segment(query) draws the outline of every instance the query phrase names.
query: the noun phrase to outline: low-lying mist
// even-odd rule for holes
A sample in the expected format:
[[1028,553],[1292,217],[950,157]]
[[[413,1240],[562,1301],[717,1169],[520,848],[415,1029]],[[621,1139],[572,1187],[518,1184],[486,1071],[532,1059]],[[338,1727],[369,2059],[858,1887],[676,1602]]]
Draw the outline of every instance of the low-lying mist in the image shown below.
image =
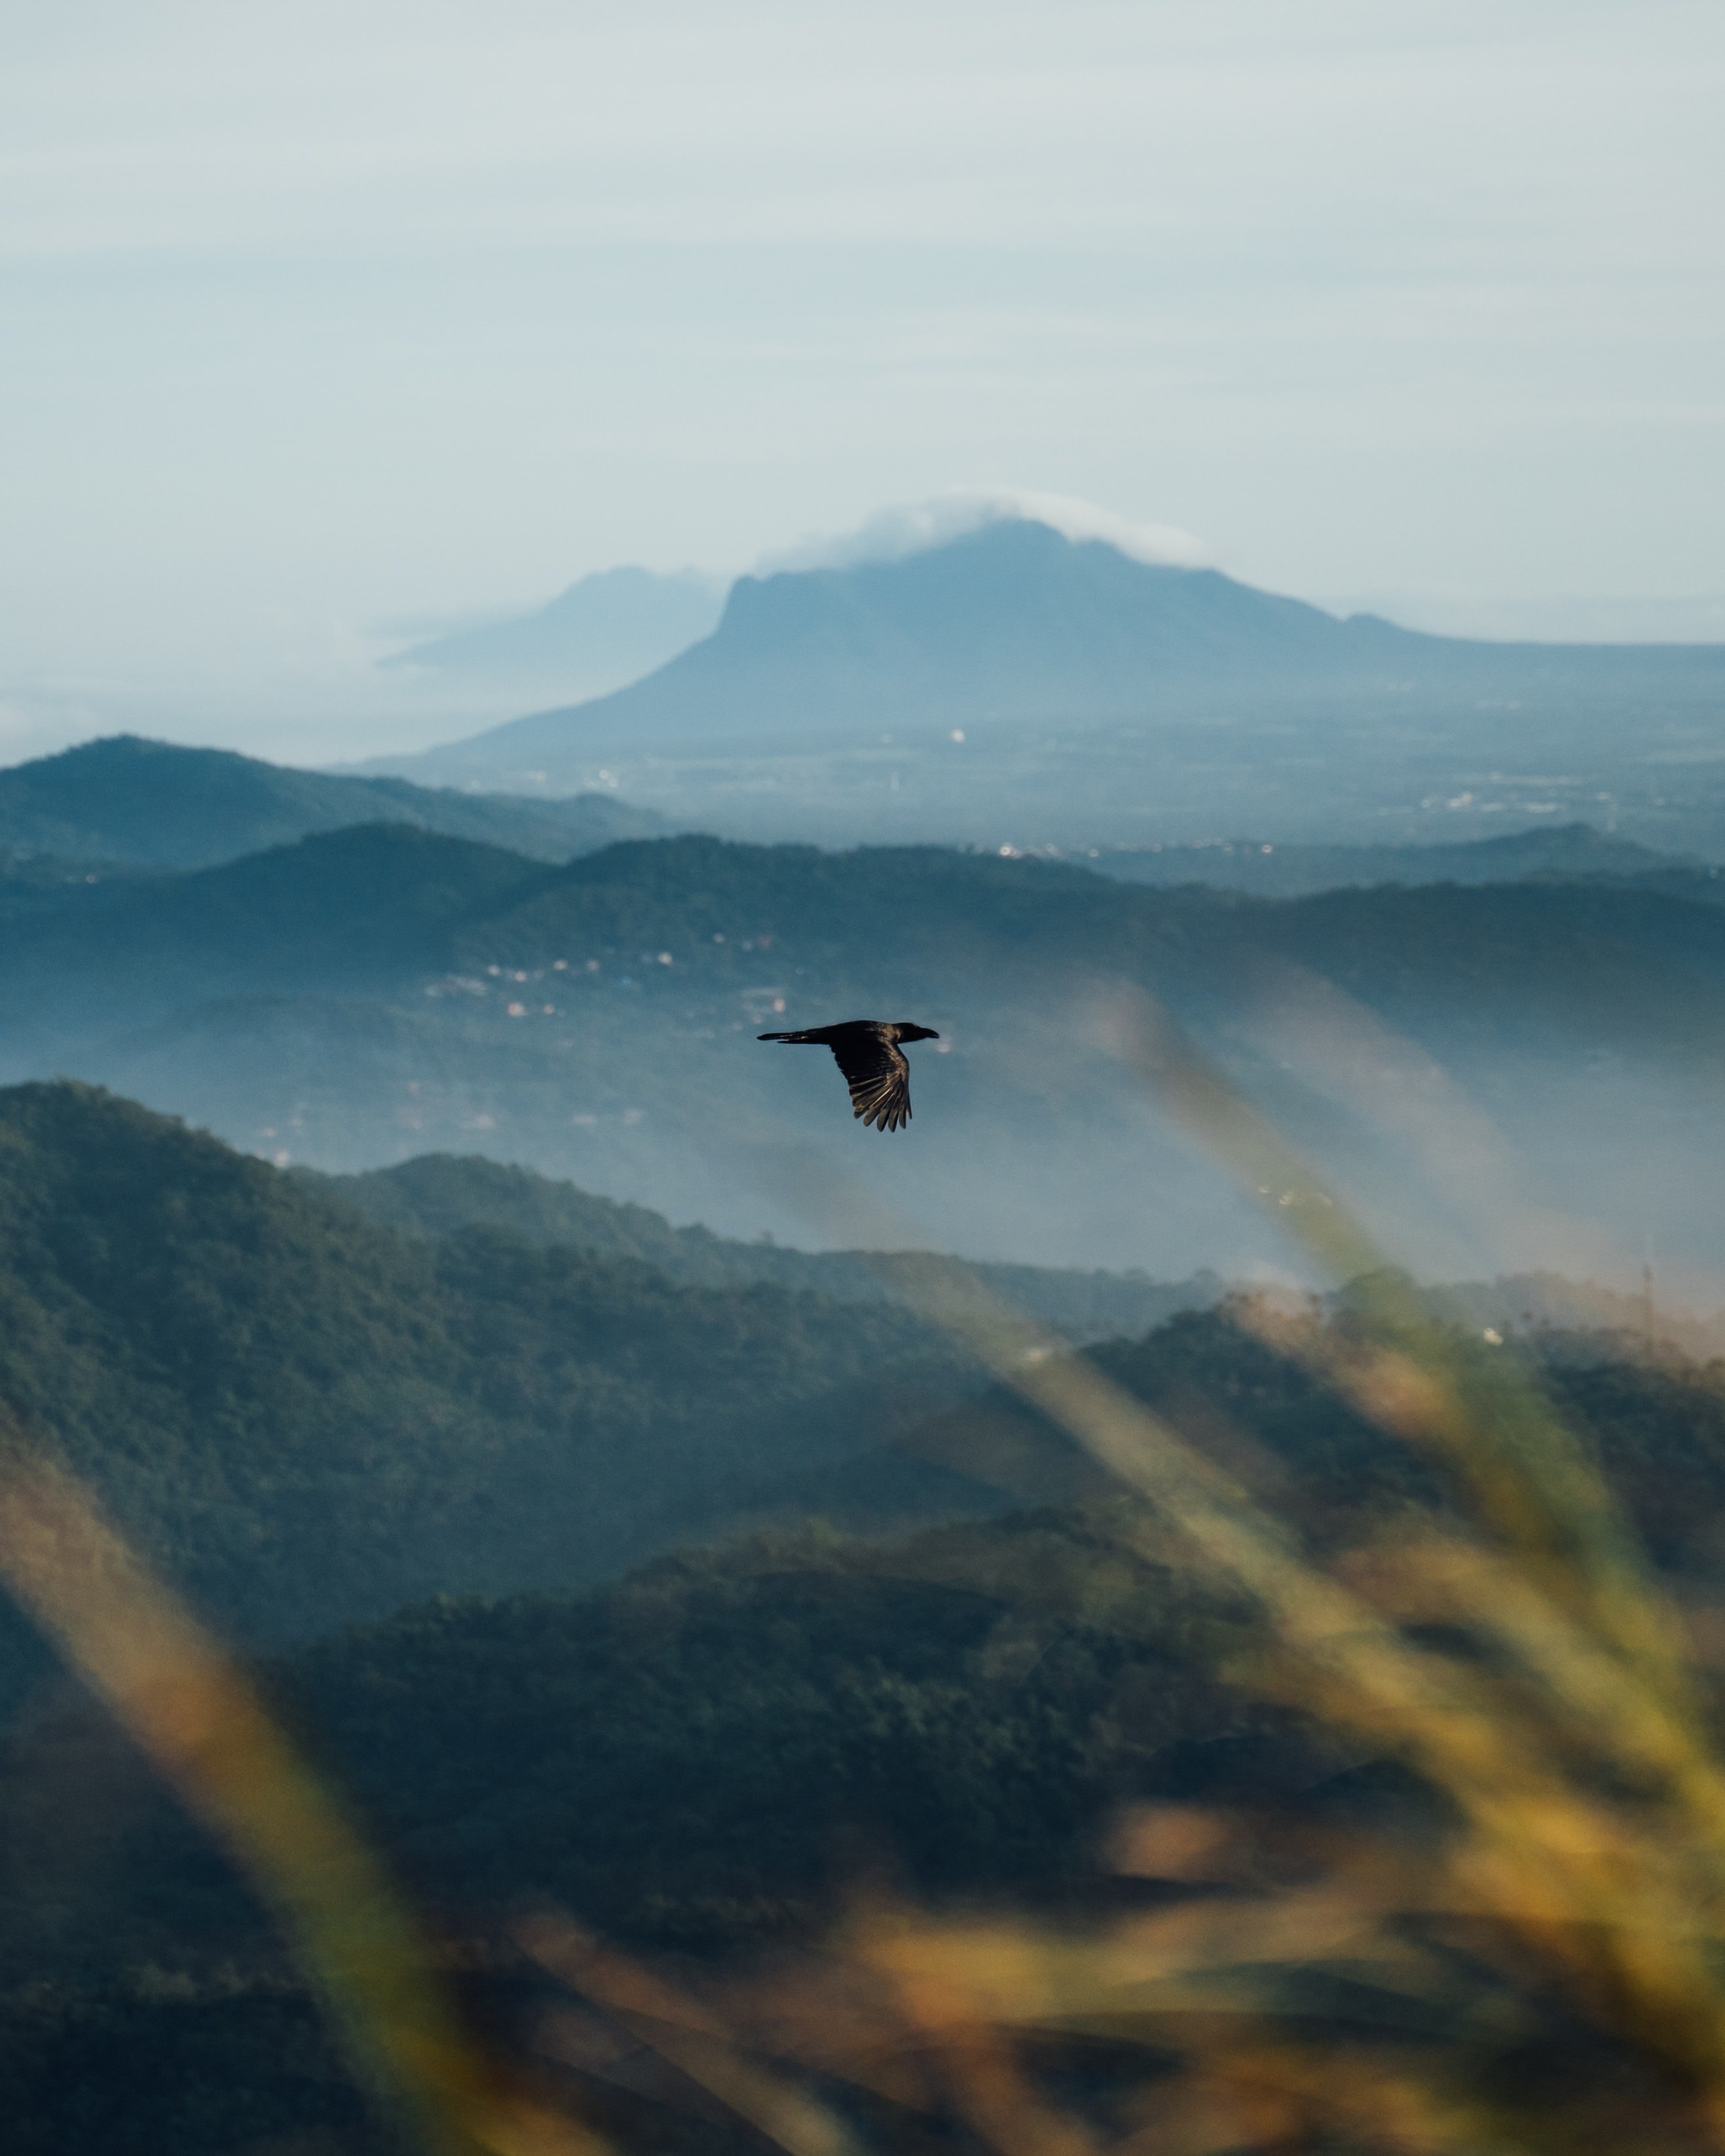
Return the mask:
[[[1450,1279],[1543,1266],[1633,1286],[1651,1240],[1661,1278],[1704,1301],[1725,1251],[1712,1135],[1722,1106],[1714,1045],[1725,1027],[1725,913],[1670,907],[1694,947],[1656,957],[1648,938],[1671,928],[1560,889],[1363,894],[1291,905],[1133,891],[1136,920],[1086,919],[1109,888],[1069,872],[1046,878],[1050,906],[1067,916],[1053,950],[987,916],[999,871],[1025,870],[1014,902],[1035,902],[1032,865],[978,863],[979,888],[911,955],[871,935],[865,906],[848,950],[766,937],[721,977],[661,919],[651,936],[678,947],[588,957],[566,922],[537,948],[431,978],[196,998],[191,973],[176,968],[162,1013],[147,1023],[105,1026],[105,995],[68,1000],[49,1040],[10,1048],[5,1078],[69,1074],[105,1084],[279,1163],[355,1171],[439,1151],[511,1161],[726,1234],[820,1247],[922,1245],[983,1258],[1184,1276],[1205,1266],[1236,1279],[1303,1277],[1301,1261],[1159,1111],[1153,1087],[1118,1054],[1117,1007],[1147,994],[1173,1013],[1417,1272]],[[889,1137],[858,1127],[827,1053],[757,1044],[757,1031],[860,1014],[914,1017],[942,1035],[911,1049],[913,1123]],[[1306,947],[1312,963],[1280,956],[1276,942]]]

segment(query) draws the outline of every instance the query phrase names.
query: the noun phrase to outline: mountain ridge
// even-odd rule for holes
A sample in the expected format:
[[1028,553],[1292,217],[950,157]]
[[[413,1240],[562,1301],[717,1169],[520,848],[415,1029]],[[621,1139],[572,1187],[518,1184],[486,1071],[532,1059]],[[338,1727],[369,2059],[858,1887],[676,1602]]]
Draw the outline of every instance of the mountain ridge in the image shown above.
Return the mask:
[[[0,1073],[22,1080],[70,1072],[192,1117],[270,1157],[345,1173],[434,1152],[484,1152],[742,1240],[944,1249],[995,1260],[1235,1276],[1283,1260],[1277,1235],[1155,1116],[1098,1029],[1111,996],[1153,995],[1360,1207],[1412,1213],[1421,1268],[1451,1279],[1555,1262],[1532,1197],[1525,1233],[1499,1180],[1481,1201],[1491,1239],[1481,1245],[1446,1175],[1433,1184],[1381,1124],[1382,1091],[1358,1075],[1380,1054],[1422,1070],[1409,1105],[1438,1080],[1463,1089],[1576,1209],[1656,1228],[1671,1252],[1718,1249],[1710,1137],[1725,1049],[1725,909],[1709,872],[1337,891],[1294,899],[1128,885],[1076,865],[934,849],[761,848],[699,837],[623,843],[560,867],[394,824],[334,832],[218,869],[29,895],[28,932],[0,938]],[[896,1011],[938,1029],[913,1055],[916,1126],[864,1153],[829,1064],[758,1048],[761,1030]],[[909,1224],[880,1231],[825,1187],[863,1176],[870,1204]],[[1313,1035],[1294,1020],[1336,1002]]]
[[1365,613],[1340,619],[1306,602],[1261,591],[1213,569],[1135,560],[1101,538],[1070,538],[1031,519],[1010,519],[896,559],[739,578],[714,632],[640,680],[608,695],[526,716],[413,757],[381,758],[362,768],[492,774],[554,787],[602,760],[794,739],[806,750],[870,730],[1046,723],[1093,727],[1245,695],[1262,705],[1317,695],[1400,692],[1414,683],[1448,696],[1573,681],[1594,685],[1654,672],[1683,685],[1725,679],[1725,646],[1618,647],[1494,644],[1423,634]]
[[1097,850],[1084,857],[1098,872],[1120,880],[1166,888],[1189,881],[1271,897],[1307,896],[1330,890],[1383,885],[1412,886],[1450,881],[1471,885],[1523,880],[1533,875],[1603,876],[1624,883],[1668,875],[1707,878],[1715,873],[1695,858],[1670,854],[1599,831],[1584,821],[1538,825],[1515,833],[1451,844],[1329,846],[1244,840],[1170,845],[1145,850]]
[[584,576],[545,605],[531,612],[419,640],[381,660],[382,667],[495,680],[560,680],[563,693],[601,693],[643,675],[712,630],[723,605],[725,581],[692,571],[664,573],[629,565]]
[[433,1154],[366,1173],[333,1176],[295,1171],[378,1224],[434,1238],[476,1227],[500,1229],[533,1243],[572,1247],[645,1261],[684,1285],[726,1287],[764,1281],[846,1302],[886,1301],[918,1307],[931,1292],[962,1291],[975,1282],[1070,1338],[1082,1342],[1145,1332],[1178,1310],[1205,1307],[1221,1297],[1225,1284],[1212,1273],[1175,1283],[1155,1282],[1144,1275],[963,1260],[931,1251],[816,1250],[721,1237],[700,1224],[675,1228],[659,1212],[589,1194],[568,1183],[478,1156]]
[[[1042,524],[1004,521],[899,560],[739,578],[713,633],[639,680],[608,696],[511,721],[430,755],[451,764],[469,751],[475,767],[567,750],[573,729],[600,751],[607,742],[663,745],[742,732],[752,737],[898,717],[916,723],[982,716],[1042,716],[1077,704],[1096,716],[1132,711],[1158,678],[1211,680],[1217,661],[1235,658],[1225,678],[1262,675],[1279,660],[1332,654],[1348,666],[1414,634],[1363,616],[1353,629],[1303,602],[1259,593],[1213,570],[1136,562],[1101,540],[1070,540]],[[1243,634],[1251,663],[1236,663]],[[421,759],[393,759],[391,770]]]
[[362,778],[301,770],[223,750],[193,748],[121,734],[0,770],[0,847],[14,854],[155,869],[203,868],[323,832],[369,823],[392,823],[511,849],[544,860],[564,860],[585,848],[665,829],[665,819],[598,792],[542,803],[417,785],[388,775]]
[[[349,1204],[175,1121],[98,1089],[60,1081],[0,1089],[0,1396],[19,1422],[89,1486],[146,1553],[225,1629],[251,1642],[327,1629],[428,1594],[496,1591],[604,1576],[645,1553],[767,1511],[814,1469],[881,1441],[911,1404],[973,1388],[974,1368],[910,1312],[886,1302],[839,1304],[763,1282],[718,1289],[681,1285],[636,1259],[535,1245],[494,1230],[432,1240],[380,1229]],[[0,1646],[18,1630],[0,1616]]]

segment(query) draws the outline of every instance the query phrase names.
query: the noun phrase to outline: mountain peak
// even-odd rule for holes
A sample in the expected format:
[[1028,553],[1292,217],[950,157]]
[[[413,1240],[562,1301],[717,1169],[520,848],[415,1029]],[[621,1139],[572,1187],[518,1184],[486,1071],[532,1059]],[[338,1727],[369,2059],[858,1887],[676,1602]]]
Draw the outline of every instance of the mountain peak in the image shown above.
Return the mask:
[[1075,496],[1010,486],[951,487],[922,501],[885,506],[847,533],[810,536],[762,559],[757,577],[783,571],[845,568],[892,562],[928,552],[995,526],[1038,526],[1070,541],[1100,541],[1132,560],[1159,567],[1208,567],[1214,558],[1209,542],[1179,527],[1137,521]]
[[1084,721],[1142,715],[1168,690],[1336,675],[1353,663],[1354,638],[1334,617],[1304,603],[1257,591],[1194,560],[1149,560],[1072,517],[1070,531],[1025,512],[1024,498],[1014,497],[1009,514],[996,500],[970,506],[960,530],[922,530],[922,542],[819,566],[768,567],[735,583],[715,632],[643,679],[609,696],[534,715],[395,767],[569,773],[591,762],[729,740],[825,740],[875,726],[962,728],[988,719]]

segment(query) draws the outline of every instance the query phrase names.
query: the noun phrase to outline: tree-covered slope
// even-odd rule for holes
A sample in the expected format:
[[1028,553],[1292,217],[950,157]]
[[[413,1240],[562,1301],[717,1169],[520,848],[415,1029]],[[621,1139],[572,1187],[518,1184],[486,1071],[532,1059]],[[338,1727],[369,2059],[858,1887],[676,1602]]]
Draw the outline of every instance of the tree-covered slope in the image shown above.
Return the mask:
[[[1226,1634],[1222,1605],[1115,1539],[1106,1507],[935,1528],[890,1542],[856,1542],[815,1528],[666,1558],[584,1596],[437,1600],[308,1645],[263,1668],[270,1696],[432,1909],[480,1931],[521,1907],[559,1907],[634,1943],[727,1950],[820,1923],[842,1901],[851,1868],[873,1854],[925,1892],[1014,1888],[1093,1875],[1109,1810],[1133,1794],[1208,1793],[1255,1774],[1312,1779],[1312,1748],[1226,1692],[1207,1662]],[[90,1715],[26,1729],[0,1762],[0,1999],[35,1957],[87,1983],[105,1966],[196,1966],[216,1947],[252,1969],[272,1958],[264,1927],[234,1892],[196,1827],[172,1818]],[[119,1871],[44,1894],[80,1824],[43,1801],[59,1779],[87,1777],[105,1755],[126,1790],[132,1832]]]
[[472,978],[464,993],[521,1000],[526,1017],[558,1016],[569,1004],[628,1024],[609,993],[624,986],[658,1007],[783,995],[946,998],[979,988],[1022,1001],[1104,976],[1140,983],[1178,1003],[1235,991],[1266,962],[1306,965],[1341,980],[1373,1004],[1443,1012],[1466,999],[1482,1019],[1502,1024],[1533,991],[1553,1023],[1656,1038],[1717,1029],[1719,1014],[1694,996],[1725,983],[1725,913],[1645,886],[1584,879],[1335,891],[1281,902],[1194,887],[1166,890],[1125,884],[1069,865],[917,847],[826,854],[809,846],[745,846],[701,837],[619,844],[561,866],[406,827],[372,826],[333,832],[197,873],[116,887],[59,886],[59,902],[0,954],[0,990],[16,1023],[98,1024],[97,991],[111,990],[133,1009],[168,1009],[193,990],[267,992],[309,984],[418,987],[450,968]]
[[[583,1595],[436,1601],[298,1648],[265,1667],[267,1689],[435,1922],[492,2031],[530,2049],[557,1995],[507,1946],[521,1911],[558,1911],[632,1948],[721,1956],[822,1931],[870,1889],[1046,1912],[1094,1910],[1109,1888],[1110,1834],[1122,1804],[1197,1801],[1260,1823],[1267,1849],[1301,1853],[1302,1824],[1372,1838],[1408,1814],[1409,1782],[1355,1738],[1342,1744],[1252,1695],[1240,1609],[1175,1565],[1137,1514],[1093,1486],[1050,1509],[861,1544],[810,1530],[665,1558]],[[209,2156],[268,2134],[325,2133],[345,2152],[385,2147],[317,2029],[314,2001],[287,1971],[267,1921],[94,1715],[69,1712],[25,1730],[0,1757],[0,2088],[31,2149],[61,2147],[73,2125],[136,2156]],[[1322,1544],[1447,1500],[1431,1470],[1225,1312],[1188,1317],[1097,1360],[1270,1497],[1291,1537]],[[1659,1561],[1693,1594],[1710,1578],[1725,1501],[1725,1368],[1625,1351],[1621,1340],[1548,1337],[1508,1345],[1595,1449]],[[1059,1442],[994,1397],[929,1426],[911,1448],[946,1450],[993,1426],[995,1464]],[[644,2145],[664,2146],[661,2118],[649,2115]]]
[[[465,1922],[548,1901],[634,1941],[728,1947],[833,1914],[863,1851],[891,1861],[923,1892],[1023,1888],[1092,1873],[1111,1807],[1149,1795],[1299,1804],[1322,1784],[1321,1752],[1287,1718],[1245,1702],[1224,1675],[1240,1609],[1183,1565],[1060,1437],[1006,1396],[990,1393],[906,1429],[897,1445],[905,1456],[944,1457],[1050,1505],[887,1539],[854,1541],[813,1527],[669,1557],[578,1596],[442,1599],[296,1648],[267,1668],[272,1691],[429,1901]],[[1276,1353],[1229,1310],[1183,1315],[1138,1342],[1088,1351],[1111,1378],[1249,1481],[1307,1546],[1358,1548],[1368,1530],[1445,1513],[1453,1494],[1427,1460],[1368,1423],[1307,1367]],[[1549,1335],[1509,1346],[1597,1455],[1660,1568],[1693,1593],[1710,1579],[1725,1502],[1725,1365],[1636,1354],[1610,1337]],[[0,1775],[13,1942],[33,1922],[36,1866],[20,1843],[25,1789],[55,1774],[59,1733],[47,1727],[16,1742]],[[158,1909],[126,1916],[160,1934],[133,1942],[140,1959],[172,1937]],[[203,1912],[193,1900],[181,1950],[195,1953]],[[51,1841],[59,1825],[48,1811],[28,1830]]]
[[[1116,1802],[1137,1792],[1310,1782],[1331,1763],[1278,1717],[1241,1710],[1187,1655],[1206,1613],[1179,1586],[1118,1559],[1081,1522],[1050,1521],[876,1548],[809,1535],[665,1563],[596,1596],[427,1605],[314,1647],[266,1672],[270,1691],[446,1938],[482,1940],[466,1989],[496,2040],[525,2043],[552,1998],[508,1950],[509,1919],[523,1910],[566,1910],[634,1944],[719,1952],[807,1933],[843,1902],[860,1863],[939,1894],[1054,1887],[1095,1877],[1098,1835]],[[63,1717],[0,1757],[0,2091],[15,2145],[37,2156],[76,2143],[140,2156],[221,2156],[262,2143],[398,2156],[268,1923],[205,1839],[93,1717]],[[714,2150],[706,2132],[667,2140],[665,2119],[650,2111],[624,2146]]]
[[1224,1282],[1207,1273],[1171,1285],[1135,1274],[960,1261],[928,1252],[806,1251],[765,1241],[747,1242],[716,1236],[701,1225],[677,1228],[649,1208],[599,1197],[523,1168],[472,1156],[428,1155],[371,1172],[312,1179],[382,1225],[435,1237],[477,1226],[498,1229],[539,1245],[561,1245],[650,1263],[675,1280],[706,1286],[736,1286],[763,1281],[845,1301],[889,1300],[916,1306],[933,1286],[953,1291],[976,1280],[1013,1305],[1077,1341],[1142,1333],[1179,1309],[1207,1306],[1223,1293]]
[[131,1105],[76,1086],[28,1086],[0,1094],[0,1398],[102,1495],[149,1553],[223,1624],[253,1637],[311,1630],[425,1594],[575,1582],[616,1571],[648,1550],[772,1508],[788,1483],[870,1444],[966,1379],[959,1358],[888,1304],[839,1306],[768,1286],[714,1290],[678,1286],[645,1265],[490,1235],[432,1242],[382,1231],[294,1179]]
[[663,820],[595,792],[545,804],[413,784],[400,778],[366,778],[298,770],[226,751],[187,747],[131,737],[116,736],[0,771],[0,848],[154,868],[196,868],[341,827],[385,821],[514,849],[538,859],[562,860],[585,849],[649,832]]
[[375,992],[443,966],[454,927],[532,886],[545,869],[516,852],[394,824],[375,824],[321,834],[187,874],[64,887],[57,908],[41,908],[0,952],[0,1004],[13,1030],[109,1029],[226,991],[361,985]]
[[[1725,1250],[1710,1142],[1725,1065],[1725,907],[1642,884],[1582,880],[1334,891],[1291,901],[1129,886],[1071,865],[926,848],[824,852],[691,838],[623,844],[562,866],[407,829],[372,827],[322,835],[215,869],[125,886],[69,886],[0,946],[0,1074],[74,1073],[194,1117],[257,1151],[336,1170],[368,1168],[433,1151],[487,1152],[733,1235],[923,1245],[1017,1262],[1234,1274],[1283,1256],[1274,1240],[1154,1118],[1116,1051],[1122,992],[1165,1004],[1355,1202],[1382,1220],[1423,1211],[1410,1261],[1449,1277],[1563,1261],[1558,1251],[1453,1228],[1453,1179],[1412,1190],[1407,1137],[1373,1125],[1430,1093],[1426,1079],[1374,1080],[1373,1069],[1427,1070],[1468,1090],[1529,1156],[1539,1205],[1601,1213],[1612,1229],[1712,1260]],[[855,1015],[914,1018],[942,1036],[912,1050],[916,1123],[888,1141],[851,1129],[832,1065],[810,1051],[758,1046],[756,1032]],[[821,1197],[828,1156],[864,1169],[875,1226]],[[1403,1037],[1401,1048],[1364,1042],[1374,1023]]]

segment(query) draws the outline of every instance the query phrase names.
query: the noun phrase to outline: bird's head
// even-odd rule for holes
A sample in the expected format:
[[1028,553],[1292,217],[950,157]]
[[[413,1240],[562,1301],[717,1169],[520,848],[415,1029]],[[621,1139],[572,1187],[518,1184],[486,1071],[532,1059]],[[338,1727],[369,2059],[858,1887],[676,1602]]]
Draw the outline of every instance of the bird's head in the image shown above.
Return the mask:
[[936,1030],[908,1022],[896,1022],[895,1030],[901,1043],[927,1039],[938,1039],[939,1035]]

